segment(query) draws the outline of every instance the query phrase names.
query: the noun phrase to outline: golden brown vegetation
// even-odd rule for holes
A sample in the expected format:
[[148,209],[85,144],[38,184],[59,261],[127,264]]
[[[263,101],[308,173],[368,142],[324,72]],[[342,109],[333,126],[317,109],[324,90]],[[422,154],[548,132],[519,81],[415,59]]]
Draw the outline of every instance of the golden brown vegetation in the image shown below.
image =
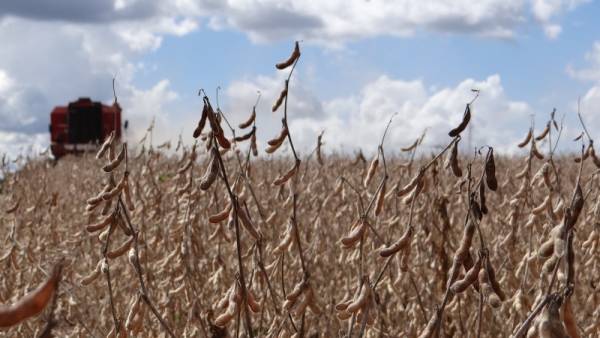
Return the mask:
[[[313,153],[301,159],[294,148],[287,120],[287,94],[278,105],[284,108],[281,131],[268,145],[280,155],[288,148],[294,157],[256,157],[256,106],[247,121],[231,121],[251,130],[239,138],[224,113],[204,96],[201,120],[193,135],[200,141],[189,147],[180,143],[168,154],[145,140],[135,152],[111,136],[97,155],[68,156],[55,163],[30,159],[16,173],[5,172],[0,199],[0,261],[2,272],[0,291],[0,323],[8,323],[0,334],[12,337],[129,337],[512,337],[598,337],[600,309],[599,279],[600,209],[598,170],[592,140],[576,163],[575,156],[554,156],[558,127],[553,116],[537,137],[531,127],[520,147],[529,149],[529,156],[512,158],[495,154],[492,148],[485,147],[472,154],[460,154],[458,143],[472,113],[468,103],[462,123],[450,132],[447,147],[430,154],[419,149],[424,136],[401,150],[409,156],[386,158],[384,147],[388,124],[370,162],[360,153],[354,158],[324,154],[321,133]],[[26,316],[33,316],[49,302],[44,314],[35,319],[10,321],[6,309],[22,309],[40,294],[45,294]],[[47,285],[57,285],[58,273],[46,272],[53,262],[61,260],[62,275],[54,303]],[[278,68],[294,67],[300,58],[299,50]],[[286,95],[289,90],[289,77],[283,85]],[[229,127],[232,135],[226,135],[221,125]]]

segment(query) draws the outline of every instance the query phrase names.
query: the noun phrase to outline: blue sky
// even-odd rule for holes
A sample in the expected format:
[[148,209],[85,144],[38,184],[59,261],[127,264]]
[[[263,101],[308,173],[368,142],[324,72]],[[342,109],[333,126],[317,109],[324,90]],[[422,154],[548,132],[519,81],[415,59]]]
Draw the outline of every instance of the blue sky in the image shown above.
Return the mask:
[[[565,134],[574,135],[580,130],[574,118],[577,98],[581,96],[585,116],[592,130],[600,128],[600,8],[595,1],[569,0],[544,0],[428,1],[349,0],[315,1],[234,0],[226,1],[196,0],[160,1],[114,0],[89,1],[61,0],[41,4],[31,0],[9,0],[0,5],[0,39],[8,45],[0,53],[0,141],[1,151],[16,153],[32,142],[41,149],[48,144],[47,126],[50,109],[84,95],[110,103],[112,97],[111,78],[117,73],[119,98],[134,129],[130,138],[135,139],[154,116],[157,120],[157,140],[175,139],[180,131],[191,133],[200,103],[196,93],[201,86],[214,96],[216,86],[221,86],[221,104],[234,121],[242,121],[253,105],[257,89],[263,93],[259,113],[259,142],[277,133],[280,118],[268,112],[281,87],[284,75],[272,66],[289,54],[295,39],[302,39],[302,58],[292,83],[290,112],[300,147],[306,150],[313,146],[317,132],[323,129],[330,150],[374,147],[377,137],[391,113],[400,112],[389,141],[398,146],[409,143],[428,127],[427,146],[445,142],[446,130],[459,120],[473,86],[483,90],[474,108],[474,143],[489,144],[514,154],[514,145],[526,131],[532,114],[540,127],[553,107],[567,116]],[[572,146],[565,140],[565,150]]]

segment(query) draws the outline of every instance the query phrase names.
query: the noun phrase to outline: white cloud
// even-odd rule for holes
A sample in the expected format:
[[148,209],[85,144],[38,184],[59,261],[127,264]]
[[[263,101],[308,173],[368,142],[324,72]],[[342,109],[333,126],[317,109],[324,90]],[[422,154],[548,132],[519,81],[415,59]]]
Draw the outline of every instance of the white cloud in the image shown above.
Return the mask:
[[[294,37],[329,44],[339,43],[346,40],[383,35],[392,36],[410,36],[418,30],[427,30],[448,33],[471,34],[504,38],[512,36],[516,27],[524,21],[523,4],[522,0],[487,0],[475,2],[464,0],[450,2],[441,0],[432,1],[358,0],[302,1],[282,0],[274,1],[238,0],[224,3],[216,10],[209,11],[213,28],[232,28],[247,33],[255,42]],[[204,9],[199,5],[199,13]]]
[[[600,137],[596,131],[600,129],[600,41],[595,41],[590,52],[585,53],[584,57],[587,63],[586,67],[579,69],[574,68],[571,64],[567,66],[567,73],[572,77],[582,81],[590,81],[594,83],[592,87],[588,89],[586,93],[581,99],[581,111],[586,123],[588,129],[594,138]],[[578,108],[573,104],[574,108]]]
[[592,47],[592,50],[586,53],[584,57],[588,64],[587,68],[576,69],[574,66],[570,65],[567,66],[567,73],[572,77],[580,80],[587,81],[595,81],[600,82],[600,41],[595,41]]
[[37,89],[21,86],[8,74],[6,70],[0,69],[0,119],[2,122],[0,125],[0,132],[18,130],[30,133],[46,129],[46,123],[38,119],[35,112],[42,108],[45,102],[43,95]]
[[2,152],[0,152],[0,158],[7,155],[7,160],[15,160],[19,155],[28,156],[36,156],[45,151],[48,146],[46,140],[48,136],[46,133],[27,134],[12,132],[6,132],[0,131],[0,145],[2,145]]
[[[473,106],[473,146],[492,145],[502,151],[512,152],[516,150],[514,146],[527,128],[532,110],[527,103],[512,100],[505,94],[499,75],[493,75],[481,81],[466,79],[455,86],[432,91],[420,80],[404,81],[383,75],[364,86],[359,94],[327,100],[318,105],[308,103],[317,100],[314,95],[302,95],[290,98],[291,108],[289,113],[292,135],[299,148],[305,153],[314,147],[316,136],[321,130],[326,129],[324,140],[328,150],[352,151],[359,148],[369,151],[375,150],[387,121],[393,113],[397,113],[386,141],[390,152],[396,152],[400,146],[409,144],[420,135],[425,128],[429,129],[425,145],[431,147],[449,142],[448,132],[460,122],[465,106],[473,97],[472,88],[481,89],[481,96]],[[249,113],[256,96],[256,89],[263,89],[263,99],[270,104],[276,97],[277,92],[260,84],[280,83],[278,76],[262,77],[255,81],[238,81],[227,89],[228,102],[234,102],[233,110],[243,112],[236,115],[236,122],[243,120]],[[268,138],[275,135],[279,127],[280,112],[274,115],[262,108],[259,112],[258,127],[260,140],[264,141]],[[291,91],[303,92],[302,84],[292,80]],[[467,142],[466,133],[463,145]]]
[[548,24],[543,27],[546,35],[549,39],[554,39],[558,38],[558,37],[562,31],[562,27],[560,25],[552,24]]
[[182,121],[174,118],[168,110],[168,104],[178,98],[178,94],[169,88],[170,84],[168,80],[163,79],[151,88],[147,90],[142,90],[131,86],[127,89],[128,95],[121,100],[121,105],[127,109],[123,118],[129,120],[130,127],[127,136],[130,141],[136,142],[141,138],[153,119],[155,119],[155,132],[159,139],[173,139],[175,135],[171,133],[175,131],[167,126],[181,124],[182,125],[187,121]]
[[[349,40],[379,36],[409,36],[420,30],[444,33],[463,34],[500,38],[511,38],[530,15],[539,23],[550,38],[556,38],[561,31],[560,25],[554,21],[564,12],[575,8],[588,0],[482,0],[478,1],[462,0],[449,1],[443,0],[422,1],[418,0],[330,0],[326,1],[304,0],[232,0],[228,1],[208,0],[172,0],[168,1],[150,0],[102,0],[91,2],[83,2],[76,0],[60,0],[39,4],[32,0],[5,0],[0,5],[0,12],[7,16],[18,16],[31,19],[86,23],[111,23],[119,26],[120,35],[135,49],[153,49],[160,45],[161,34],[181,35],[198,28],[198,20],[205,19],[211,29],[233,29],[243,33],[256,42],[298,38],[331,46],[337,46]],[[133,39],[134,35],[139,35],[139,40]]]
[[593,138],[597,139],[600,135],[597,131],[600,129],[600,82],[598,84],[590,88],[586,93],[581,99],[581,111],[588,130]]
[[531,0],[531,10],[534,17],[541,24],[545,34],[550,39],[556,39],[562,31],[562,26],[551,21],[566,11],[572,10],[584,3],[590,2],[587,0]]

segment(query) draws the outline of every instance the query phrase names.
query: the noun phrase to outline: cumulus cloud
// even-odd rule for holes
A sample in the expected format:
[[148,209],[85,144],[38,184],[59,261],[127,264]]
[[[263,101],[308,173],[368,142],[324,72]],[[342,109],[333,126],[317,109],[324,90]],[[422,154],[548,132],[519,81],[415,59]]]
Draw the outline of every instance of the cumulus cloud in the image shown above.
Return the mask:
[[44,133],[26,134],[22,133],[8,132],[0,131],[0,145],[2,145],[2,151],[0,154],[0,158],[7,156],[6,160],[15,160],[20,155],[34,157],[46,151],[48,147],[46,140],[48,136]]
[[562,31],[561,25],[552,22],[555,18],[566,11],[572,10],[584,3],[590,2],[587,0],[531,0],[531,10],[534,17],[542,26],[545,34],[550,39],[556,39]]
[[29,88],[18,85],[8,74],[5,70],[0,69],[0,118],[3,122],[0,125],[0,132],[17,130],[25,132],[39,132],[47,127],[45,121],[41,121],[34,112],[39,111],[44,108],[45,100],[44,95],[38,90],[34,88]]
[[[160,42],[160,33],[178,34],[172,30],[187,32],[196,28],[199,20],[205,19],[211,29],[230,29],[240,31],[254,41],[261,42],[294,38],[335,46],[349,40],[378,36],[409,36],[420,30],[448,33],[467,34],[499,38],[512,38],[522,24],[530,18],[529,9],[534,19],[541,24],[548,37],[556,38],[562,29],[556,20],[564,12],[575,8],[588,0],[483,0],[474,2],[467,0],[446,1],[442,0],[421,1],[417,0],[331,0],[327,1],[291,0],[242,0],[228,1],[206,0],[172,0],[168,1],[150,0],[101,0],[89,2],[74,0],[59,0],[41,3],[33,0],[5,0],[0,5],[0,16],[16,16],[38,20],[49,20],[80,23],[143,23],[143,29],[139,28],[144,48],[155,48]],[[139,49],[139,41],[130,38],[132,29],[122,28],[122,35]],[[164,22],[172,21],[169,29],[164,29]]]
[[127,113],[125,118],[127,118],[131,127],[127,132],[128,139],[132,141],[137,141],[142,137],[146,129],[151,123],[153,119],[159,127],[155,129],[158,139],[172,139],[174,130],[167,126],[177,124],[173,121],[179,121],[181,124],[186,123],[179,118],[175,118],[168,110],[169,103],[177,99],[179,94],[170,89],[170,82],[164,78],[151,88],[144,90],[133,87],[126,88],[127,94],[120,104],[124,107],[127,107]]
[[587,65],[582,68],[576,68],[571,65],[567,65],[567,73],[574,78],[586,82],[593,82],[592,87],[588,89],[584,96],[582,97],[580,102],[581,104],[580,108],[586,122],[588,128],[594,138],[595,131],[600,129],[600,41],[595,41],[591,50],[584,55]]
[[141,19],[150,17],[156,14],[159,10],[159,1],[119,0],[102,0],[88,1],[66,0],[40,1],[32,0],[5,0],[0,3],[0,16],[16,16],[39,20],[49,20],[79,22],[85,23],[94,22],[104,22],[124,20]]
[[600,41],[596,41],[593,45],[591,51],[587,52],[584,56],[587,63],[586,67],[578,69],[571,65],[567,65],[567,73],[572,77],[580,80],[589,81],[595,81],[600,82]]
[[[428,86],[421,80],[406,81],[383,75],[364,86],[360,92],[354,95],[325,100],[320,104],[315,104],[319,100],[313,95],[306,95],[300,81],[291,83],[291,91],[304,94],[290,97],[290,126],[295,141],[300,149],[306,153],[314,147],[317,134],[325,130],[326,149],[349,152],[361,148],[367,151],[374,151],[389,118],[396,113],[387,141],[390,151],[395,152],[402,146],[412,143],[424,130],[428,129],[425,146],[430,148],[448,143],[447,132],[460,122],[467,102],[473,98],[472,88],[481,89],[481,95],[473,106],[472,134],[473,146],[492,145],[502,151],[512,152],[527,127],[517,128],[523,123],[527,124],[533,111],[528,104],[510,99],[505,92],[499,75],[493,75],[483,80],[466,79],[455,86],[436,90],[427,90]],[[238,122],[247,117],[256,97],[256,90],[263,90],[263,99],[269,103],[276,98],[276,89],[282,86],[278,76],[268,77],[262,76],[256,80],[239,81],[231,85],[226,91],[231,110],[241,113],[235,115]],[[281,113],[272,114],[263,108],[258,115],[259,140],[264,141],[275,134],[280,125],[279,120]]]
[[505,38],[513,35],[516,27],[524,20],[522,1],[489,0],[474,2],[465,0],[449,2],[441,0],[429,1],[405,1],[379,0],[369,1],[355,0],[351,1],[335,0],[323,2],[286,0],[282,1],[273,1],[240,0],[223,3],[217,11],[210,11],[214,28],[222,27],[231,28],[245,32],[254,40],[261,41],[277,39],[283,36],[301,37],[308,40],[331,44],[346,40],[383,35],[394,36],[410,36],[418,30],[428,30],[449,33],[472,34]]

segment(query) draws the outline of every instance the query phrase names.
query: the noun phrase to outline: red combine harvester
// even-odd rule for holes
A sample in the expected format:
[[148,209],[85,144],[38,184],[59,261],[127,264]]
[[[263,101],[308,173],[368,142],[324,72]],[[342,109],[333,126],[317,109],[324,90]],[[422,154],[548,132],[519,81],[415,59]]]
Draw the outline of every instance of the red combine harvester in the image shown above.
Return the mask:
[[77,101],[71,102],[66,106],[58,106],[53,109],[51,113],[51,122],[49,127],[51,136],[51,151],[56,159],[68,153],[79,153],[88,150],[96,149],[98,145],[114,130],[118,139],[121,137],[121,108],[117,102],[111,106],[102,104],[101,102],[95,102],[88,98],[79,98]]

